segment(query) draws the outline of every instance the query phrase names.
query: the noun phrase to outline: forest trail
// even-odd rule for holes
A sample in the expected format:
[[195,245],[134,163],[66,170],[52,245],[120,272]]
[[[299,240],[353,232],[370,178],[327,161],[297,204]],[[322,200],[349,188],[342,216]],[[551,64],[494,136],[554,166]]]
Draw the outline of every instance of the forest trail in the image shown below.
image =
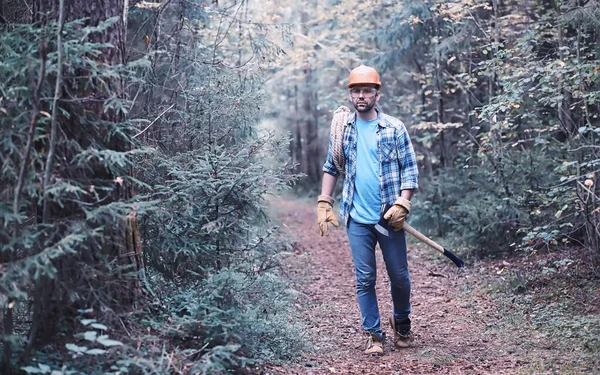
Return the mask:
[[[496,276],[500,262],[469,264],[460,273],[451,261],[413,239],[409,239],[409,266],[412,284],[412,318],[415,337],[413,348],[396,350],[390,337],[392,333],[387,320],[391,312],[391,298],[389,294],[389,283],[380,250],[378,256],[377,293],[384,331],[388,335],[383,358],[371,357],[363,355],[365,340],[360,323],[360,315],[356,301],[354,272],[347,236],[343,227],[332,229],[329,237],[320,237],[316,223],[316,206],[307,202],[279,199],[275,203],[277,215],[294,239],[294,255],[287,259],[285,266],[291,280],[296,282],[294,286],[302,295],[298,311],[308,327],[310,338],[316,346],[314,353],[305,353],[295,365],[269,368],[264,374],[518,374],[547,373],[534,371],[544,361],[566,361],[563,353],[526,325],[511,326],[511,317],[500,312],[508,306],[500,306],[483,290],[488,276]],[[523,311],[515,311],[516,316],[524,317]]]

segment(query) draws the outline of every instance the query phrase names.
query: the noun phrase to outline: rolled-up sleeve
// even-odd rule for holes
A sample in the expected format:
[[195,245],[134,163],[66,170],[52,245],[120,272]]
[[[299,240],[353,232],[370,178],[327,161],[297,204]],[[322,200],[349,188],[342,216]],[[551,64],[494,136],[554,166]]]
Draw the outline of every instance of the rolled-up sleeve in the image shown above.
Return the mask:
[[401,190],[414,189],[418,189],[418,170],[415,153],[409,136],[407,131],[406,130],[400,135],[399,144],[403,146],[404,155],[401,161],[402,166],[401,173]]
[[329,138],[329,145],[327,157],[325,164],[323,166],[323,172],[327,173],[336,177],[339,175],[339,172],[335,166],[333,161],[332,140],[331,135]]

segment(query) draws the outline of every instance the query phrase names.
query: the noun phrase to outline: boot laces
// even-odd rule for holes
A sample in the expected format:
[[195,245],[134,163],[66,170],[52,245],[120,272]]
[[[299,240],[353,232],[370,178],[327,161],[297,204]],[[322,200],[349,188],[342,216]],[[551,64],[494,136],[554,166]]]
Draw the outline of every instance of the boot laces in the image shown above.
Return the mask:
[[[375,346],[375,341],[374,334],[369,333],[368,336],[366,347],[366,349],[370,349]],[[381,339],[377,341],[380,345],[384,345],[383,344]]]

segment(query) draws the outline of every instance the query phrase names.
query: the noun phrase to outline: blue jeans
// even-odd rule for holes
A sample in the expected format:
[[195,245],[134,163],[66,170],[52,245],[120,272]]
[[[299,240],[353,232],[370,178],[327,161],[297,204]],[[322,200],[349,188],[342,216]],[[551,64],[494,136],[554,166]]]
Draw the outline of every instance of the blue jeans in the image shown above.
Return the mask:
[[390,280],[393,305],[393,314],[396,319],[401,320],[407,319],[411,311],[410,298],[411,288],[410,277],[408,269],[406,239],[404,230],[396,232],[392,230],[389,231],[389,237],[376,231],[374,224],[359,224],[350,217],[348,221],[347,231],[356,273],[358,302],[362,317],[362,326],[364,330],[382,336],[382,330],[380,324],[380,317],[375,289],[376,281],[376,265],[375,246],[379,243]]

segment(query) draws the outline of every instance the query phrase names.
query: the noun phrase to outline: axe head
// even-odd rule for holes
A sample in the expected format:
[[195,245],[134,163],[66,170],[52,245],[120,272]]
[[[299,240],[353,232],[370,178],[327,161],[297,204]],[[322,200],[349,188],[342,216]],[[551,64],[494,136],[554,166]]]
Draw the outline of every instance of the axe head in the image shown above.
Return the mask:
[[391,209],[391,205],[387,204],[383,208],[379,222],[375,225],[375,229],[380,233],[387,237],[389,237],[389,232],[394,230],[393,229],[383,217],[390,207]]

